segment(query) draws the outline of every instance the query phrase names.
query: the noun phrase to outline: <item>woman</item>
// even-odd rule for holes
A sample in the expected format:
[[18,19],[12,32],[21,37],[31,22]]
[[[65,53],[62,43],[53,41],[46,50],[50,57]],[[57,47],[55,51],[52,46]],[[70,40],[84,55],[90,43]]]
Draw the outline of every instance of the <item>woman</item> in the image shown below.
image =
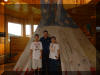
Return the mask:
[[58,71],[59,69],[59,67],[60,63],[59,65],[60,52],[59,44],[56,42],[56,38],[57,37],[53,36],[51,38],[50,50],[49,59],[49,71]]

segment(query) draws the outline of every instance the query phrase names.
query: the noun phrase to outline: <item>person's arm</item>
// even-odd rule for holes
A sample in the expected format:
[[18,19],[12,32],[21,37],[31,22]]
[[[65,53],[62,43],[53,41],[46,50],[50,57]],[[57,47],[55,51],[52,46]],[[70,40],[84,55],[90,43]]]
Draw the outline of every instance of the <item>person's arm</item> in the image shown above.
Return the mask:
[[51,37],[49,37],[50,42],[51,44]]
[[30,55],[32,58],[32,51],[33,53],[32,46],[34,44],[31,44],[30,49]]
[[40,42],[42,42],[42,36],[40,39]]
[[40,59],[42,59],[42,50],[40,50],[41,54]]
[[60,56],[60,50],[57,51],[58,55],[58,59]]
[[41,54],[40,59],[42,59],[42,51],[43,49],[41,41],[40,43],[40,52]]
[[58,44],[57,47],[57,57],[55,58],[59,59],[60,55],[60,49]]
[[32,57],[32,49],[30,49],[30,53]]

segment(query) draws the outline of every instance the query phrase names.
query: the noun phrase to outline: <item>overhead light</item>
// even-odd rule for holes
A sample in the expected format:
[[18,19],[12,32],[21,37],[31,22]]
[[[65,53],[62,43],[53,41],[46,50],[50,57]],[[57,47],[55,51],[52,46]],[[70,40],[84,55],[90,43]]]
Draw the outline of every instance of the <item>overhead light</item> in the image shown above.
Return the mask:
[[9,0],[4,0],[4,2],[7,2]]

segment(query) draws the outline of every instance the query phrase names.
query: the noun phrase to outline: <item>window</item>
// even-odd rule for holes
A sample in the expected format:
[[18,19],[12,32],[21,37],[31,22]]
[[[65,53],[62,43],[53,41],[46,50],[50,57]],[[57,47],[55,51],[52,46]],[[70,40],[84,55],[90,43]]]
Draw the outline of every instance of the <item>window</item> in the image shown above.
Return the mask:
[[31,34],[31,25],[26,25],[26,36],[30,36]]
[[22,28],[21,24],[14,23],[8,22],[8,32],[9,36],[21,36],[22,34]]
[[38,26],[39,25],[33,25],[33,28],[34,32],[35,32]]
[[96,31],[99,31],[100,33],[100,27],[96,27]]

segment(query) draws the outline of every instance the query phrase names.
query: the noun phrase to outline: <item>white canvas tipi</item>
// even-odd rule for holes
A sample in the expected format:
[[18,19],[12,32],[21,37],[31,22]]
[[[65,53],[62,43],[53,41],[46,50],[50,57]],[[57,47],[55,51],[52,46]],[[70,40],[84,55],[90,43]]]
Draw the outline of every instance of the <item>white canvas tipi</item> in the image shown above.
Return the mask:
[[[57,40],[58,44],[59,42],[60,48],[60,53],[61,65],[62,71],[90,71],[90,69],[91,67],[96,68],[96,48],[92,45],[84,34],[77,25],[76,25],[68,14],[68,13],[64,11],[63,6],[62,8],[61,0],[58,0],[57,8],[58,6],[57,10],[56,14],[55,14],[53,9],[51,9],[52,7],[55,8],[55,6],[50,7],[49,4],[45,4],[45,0],[41,0],[41,4],[42,18],[40,24],[40,25],[37,29],[35,33],[39,34],[41,38],[44,30],[47,30],[49,32],[50,36],[56,36]],[[30,51],[29,49],[32,42],[34,38],[34,36],[32,36],[31,40],[30,40],[22,54],[19,59],[15,67],[14,66],[14,70],[20,71],[23,70],[21,71],[31,70],[31,64],[32,64],[30,56]],[[51,14],[49,13],[47,12],[51,12]]]

